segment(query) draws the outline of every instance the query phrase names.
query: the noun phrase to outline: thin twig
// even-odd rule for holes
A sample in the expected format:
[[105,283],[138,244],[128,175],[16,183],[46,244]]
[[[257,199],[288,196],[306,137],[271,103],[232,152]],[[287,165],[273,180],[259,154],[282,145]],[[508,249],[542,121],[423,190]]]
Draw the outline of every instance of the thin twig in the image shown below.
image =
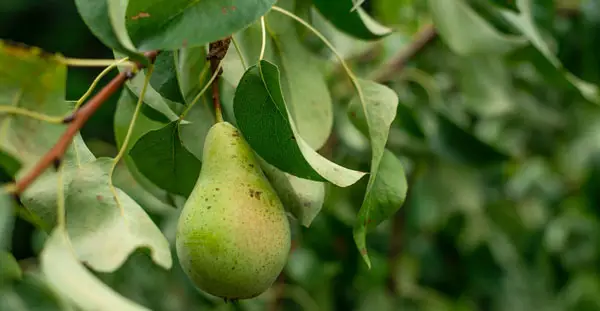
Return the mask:
[[[121,73],[114,78],[101,90],[81,108],[77,110],[71,115],[65,118],[64,122],[70,124],[56,143],[36,164],[29,172],[16,183],[14,190],[14,194],[20,194],[38,178],[49,166],[59,167],[62,157],[72,142],[73,138],[77,134],[87,121],[107,99],[111,97],[115,92],[121,88],[126,81],[136,75],[131,71]],[[157,51],[146,52],[144,55],[152,61],[155,59],[158,53]],[[137,64],[139,69],[143,68],[143,65]]]
[[221,105],[220,100],[219,81],[219,77],[222,73],[221,62],[225,56],[227,52],[232,38],[228,36],[227,38],[210,43],[209,48],[209,52],[207,58],[210,62],[211,71],[214,77],[215,77],[212,82],[212,96],[213,104],[215,109],[216,121],[221,122],[223,121]]
[[371,79],[382,83],[391,80],[393,77],[401,72],[409,61],[431,43],[437,36],[437,32],[432,24],[426,26],[416,35],[414,40],[407,48],[400,51],[388,61],[380,67],[381,68],[371,75]]

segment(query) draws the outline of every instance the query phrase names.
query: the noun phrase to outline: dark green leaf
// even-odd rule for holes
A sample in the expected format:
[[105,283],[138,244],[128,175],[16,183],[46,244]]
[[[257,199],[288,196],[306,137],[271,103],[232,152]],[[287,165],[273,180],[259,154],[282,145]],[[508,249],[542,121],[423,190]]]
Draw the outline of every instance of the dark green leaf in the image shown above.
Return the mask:
[[[54,288],[58,292],[67,297],[80,308],[87,310],[121,310],[125,311],[134,310],[139,311],[148,309],[129,300],[121,296],[99,280],[80,263],[76,258],[67,233],[59,227],[52,232],[49,237],[41,254],[41,268],[48,281]],[[98,245],[93,245],[93,247],[98,247]]]
[[177,70],[175,62],[176,52],[164,51],[158,55],[155,61],[153,74],[150,79],[150,85],[163,97],[175,102],[183,104],[185,103],[184,99],[182,96],[177,76]]
[[141,173],[158,186],[170,192],[182,195],[187,197],[191,192],[197,180],[200,170],[201,162],[183,146],[180,137],[179,122],[175,121],[160,129],[148,133],[139,139],[129,153]]
[[377,39],[390,34],[392,30],[380,24],[370,16],[360,7],[356,8],[356,10],[352,10],[354,5],[352,0],[338,0],[334,1],[326,0],[312,0],[315,6],[325,18],[329,20],[335,27],[342,31],[359,39],[370,40]]
[[431,148],[443,156],[446,156],[453,160],[474,165],[483,166],[508,160],[510,156],[496,148],[484,142],[459,126],[442,114],[438,114],[438,124],[437,129],[430,139]]
[[17,282],[13,282],[10,286],[0,289],[0,310],[23,311],[41,310],[48,311],[76,311],[74,307],[54,290],[50,284],[43,277],[36,272],[25,272],[21,280]]
[[0,251],[8,249],[11,243],[12,233],[14,221],[14,212],[13,203],[11,199],[8,194],[3,191],[0,194]]
[[177,51],[177,61],[178,79],[181,93],[182,93],[186,103],[190,103],[202,89],[210,77],[210,71],[209,64],[206,59],[207,54],[204,46],[195,47],[183,48]]
[[21,167],[21,163],[8,153],[2,150],[0,150],[0,167],[2,167],[9,176],[15,176],[20,169]]
[[149,50],[153,49],[170,50],[186,47],[193,47],[203,45],[226,37],[246,27],[266,13],[276,1],[272,0],[227,0],[223,1],[215,0],[198,1],[180,0],[173,1],[153,0],[129,0],[126,18],[126,25],[133,42],[142,50]]
[[0,248],[0,291],[1,293],[5,284],[15,280],[22,279],[22,272],[20,267],[18,263],[12,254]]
[[442,38],[455,53],[462,55],[487,54],[504,54],[524,45],[526,43],[526,39],[522,37],[509,36],[501,33],[480,16],[467,4],[466,0],[457,0],[453,1],[439,0],[429,0],[430,11],[437,30]]
[[302,178],[318,181],[327,180],[339,186],[348,186],[354,183],[362,177],[364,173],[347,169],[328,160],[317,153],[296,133],[295,126],[288,113],[281,89],[279,77],[279,71],[275,65],[263,60],[257,65],[250,67],[246,72],[238,85],[234,100],[234,110],[237,123],[245,138],[253,149],[265,160],[272,165],[283,171]]

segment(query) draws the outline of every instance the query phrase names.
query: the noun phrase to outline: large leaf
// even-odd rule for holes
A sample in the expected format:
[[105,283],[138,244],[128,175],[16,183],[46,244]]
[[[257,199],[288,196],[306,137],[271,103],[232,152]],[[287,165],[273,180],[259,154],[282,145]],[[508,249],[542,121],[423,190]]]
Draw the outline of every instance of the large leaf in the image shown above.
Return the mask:
[[[112,161],[106,158],[85,163],[68,165],[64,164],[64,181],[65,201],[67,217],[67,229],[79,259],[85,262],[96,271],[109,272],[116,270],[128,257],[135,250],[142,247],[148,248],[154,261],[166,269],[172,265],[172,260],[168,243],[160,231],[139,205],[120,189],[116,189],[119,197],[119,208],[108,184],[108,174]],[[37,215],[47,228],[52,228],[56,221],[56,199],[57,187],[55,174],[45,174],[35,182],[35,186],[28,190],[22,197],[23,204],[32,212]]]
[[205,46],[201,46],[197,47],[189,47],[178,50],[177,57],[177,77],[180,90],[186,103],[190,103],[202,89],[204,85],[208,80],[210,76],[209,64],[206,58],[207,55]]
[[487,54],[504,54],[524,45],[527,42],[525,38],[506,35],[501,33],[475,12],[465,0],[456,0],[452,1],[440,0],[428,0],[431,14],[437,30],[442,38],[455,53],[462,55]]
[[[0,105],[10,105],[50,115],[57,116],[65,115],[68,111],[68,106],[64,103],[67,67],[53,55],[46,54],[36,48],[25,48],[8,45],[0,41]],[[64,130],[65,125],[56,125],[23,116],[12,116],[0,115],[3,128],[0,139],[3,149],[20,160],[24,164],[24,168],[28,167],[53,146]]]
[[126,54],[135,59],[146,63],[147,59],[137,52],[126,33],[121,29],[115,28],[118,24],[118,14],[120,10],[120,1],[110,0],[75,0],[78,11],[83,20],[94,35],[99,38],[102,43],[111,48]]
[[363,133],[367,134],[371,142],[372,154],[370,176],[365,195],[354,229],[354,239],[366,263],[370,268],[370,262],[366,247],[366,236],[367,228],[372,228],[393,214],[402,204],[406,195],[407,186],[401,162],[390,152],[385,150],[391,124],[394,121],[399,100],[395,92],[387,87],[371,81],[359,80],[359,86],[363,94],[363,100],[356,98],[350,103],[349,108],[351,119]]
[[266,13],[276,1],[272,0],[206,0],[202,1],[182,0],[169,1],[157,0],[129,0],[126,25],[133,42],[142,50],[160,49],[165,50],[171,50],[186,46],[191,47],[203,45],[221,39],[246,27]]
[[187,197],[191,192],[197,180],[200,171],[201,161],[183,146],[180,138],[179,121],[175,121],[162,128],[148,133],[138,140],[129,153],[139,170],[143,174],[151,181],[158,186],[170,192],[182,195]]
[[338,0],[334,1],[328,0],[312,0],[315,6],[325,18],[331,22],[336,28],[348,34],[360,39],[369,40],[377,39],[390,34],[392,30],[380,24],[371,17],[360,7],[353,10],[354,5],[352,0]]
[[41,268],[46,278],[56,291],[67,297],[80,308],[87,310],[121,310],[125,311],[134,310],[150,310],[121,296],[99,280],[78,261],[74,252],[67,233],[62,228],[57,228],[51,233],[41,254]]
[[[318,149],[323,146],[330,134],[333,126],[333,108],[330,94],[322,70],[323,65],[320,60],[309,52],[299,41],[294,27],[287,27],[275,28],[277,32],[272,34],[280,64],[283,89],[288,107],[301,137],[314,149]],[[277,31],[282,28],[284,31]]]
[[327,180],[341,187],[349,186],[359,180],[365,173],[348,169],[331,162],[314,151],[297,133],[294,123],[289,115],[281,89],[279,71],[277,67],[268,61],[263,60],[247,70],[238,85],[234,100],[234,108],[235,116],[238,126],[251,147],[267,162],[283,171],[302,178],[318,181]]
[[519,13],[507,10],[502,11],[504,17],[517,28],[521,30],[524,36],[545,56],[548,61],[564,75],[565,79],[569,81],[581,94],[585,98],[593,103],[600,104],[600,87],[580,79],[565,69],[558,58],[554,55],[538,30],[533,17],[532,0],[517,0],[517,5]]

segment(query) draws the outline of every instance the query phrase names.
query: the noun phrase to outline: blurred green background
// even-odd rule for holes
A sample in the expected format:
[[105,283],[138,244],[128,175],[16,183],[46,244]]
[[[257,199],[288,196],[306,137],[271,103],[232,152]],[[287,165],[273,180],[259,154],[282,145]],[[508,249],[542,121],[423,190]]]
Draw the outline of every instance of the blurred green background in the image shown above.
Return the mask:
[[[367,237],[373,266],[369,272],[355,248],[351,228],[362,199],[365,181],[346,189],[328,187],[326,205],[309,229],[294,225],[294,249],[286,269],[274,287],[259,298],[232,306],[193,290],[175,263],[173,271],[164,271],[139,252],[114,274],[98,276],[122,294],[155,310],[496,310],[500,311],[541,310],[600,310],[600,107],[584,100],[535,49],[528,45],[504,57],[457,57],[438,37],[412,60],[409,67],[388,84],[400,94],[399,117],[393,126],[388,147],[405,161],[410,190],[403,209]],[[0,37],[80,58],[112,58],[112,53],[91,34],[79,16],[72,0],[1,0],[0,5]],[[600,85],[600,0],[565,1],[535,0],[534,18],[545,40],[569,72],[589,82]],[[378,20],[399,32],[376,44],[359,44],[349,38],[329,33],[362,77],[374,71],[409,42],[414,33],[428,22],[429,14],[425,0],[370,0],[364,6]],[[340,116],[326,153],[339,163],[360,167],[368,165],[369,153],[362,136],[350,127],[346,119]],[[86,125],[81,134],[97,155],[114,155],[115,143],[112,123],[117,96],[113,97]],[[20,218],[14,228],[12,251],[23,267],[34,266],[44,235]],[[69,68],[67,99],[73,100],[81,96],[101,69]],[[339,83],[339,72],[331,70],[332,94],[342,116],[348,85]],[[157,213],[151,215],[171,240],[176,216]],[[483,17],[503,33],[512,33],[502,21],[480,9]],[[489,159],[497,154],[511,154],[510,160],[490,165]],[[426,117],[439,104],[444,114],[429,122]],[[432,121],[442,130],[432,137],[426,130]],[[485,0],[471,0],[471,5],[478,9]],[[511,1],[494,0],[498,4],[512,8]]]

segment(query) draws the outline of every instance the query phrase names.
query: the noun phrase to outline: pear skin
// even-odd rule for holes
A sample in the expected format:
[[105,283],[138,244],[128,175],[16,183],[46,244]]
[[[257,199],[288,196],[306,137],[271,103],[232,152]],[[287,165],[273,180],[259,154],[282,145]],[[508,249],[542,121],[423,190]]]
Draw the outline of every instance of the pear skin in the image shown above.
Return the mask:
[[232,300],[253,298],[267,290],[273,283],[284,268],[290,249],[291,240],[289,223],[282,204],[271,185],[263,173],[253,152],[238,130],[228,122],[219,122],[212,126],[207,135],[204,146],[202,170],[191,194],[183,207],[178,224],[176,238],[176,249],[180,264],[191,281],[200,289],[212,295]]

